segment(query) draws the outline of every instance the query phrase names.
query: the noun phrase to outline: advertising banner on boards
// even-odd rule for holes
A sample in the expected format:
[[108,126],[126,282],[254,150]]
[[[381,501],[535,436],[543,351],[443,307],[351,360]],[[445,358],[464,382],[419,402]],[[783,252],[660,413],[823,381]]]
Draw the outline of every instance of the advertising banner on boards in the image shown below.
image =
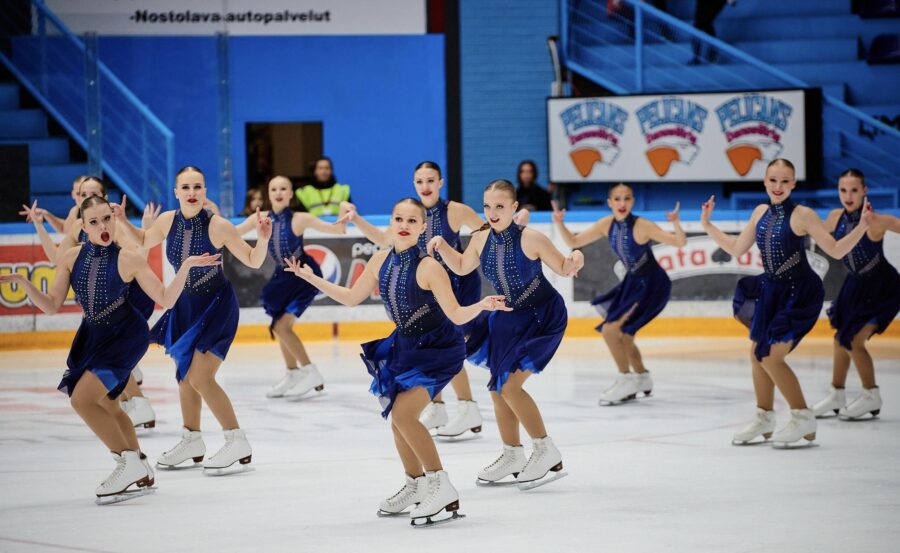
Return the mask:
[[776,158],[788,158],[796,165],[798,181],[817,176],[818,170],[820,103],[819,90],[776,90],[770,91],[573,98],[550,98],[547,103],[547,120],[550,180],[559,183],[622,181],[640,182],[761,181],[766,163]]

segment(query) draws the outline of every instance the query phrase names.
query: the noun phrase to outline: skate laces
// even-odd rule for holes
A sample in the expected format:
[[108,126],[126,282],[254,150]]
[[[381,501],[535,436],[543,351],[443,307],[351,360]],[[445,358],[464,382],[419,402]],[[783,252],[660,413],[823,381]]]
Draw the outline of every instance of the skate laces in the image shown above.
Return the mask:
[[116,459],[117,465],[113,472],[102,482],[101,487],[105,487],[110,483],[118,479],[125,471],[126,463],[124,456],[118,456]]
[[437,496],[440,489],[440,477],[436,475],[430,479],[426,477],[426,481],[428,485],[428,493],[425,499],[421,504],[429,504]]
[[504,450],[502,454],[493,462],[487,466],[484,470],[487,471],[499,468],[508,464],[512,461],[512,455],[510,450]]
[[419,483],[415,482],[413,484],[407,483],[396,493],[392,496],[385,501],[392,506],[398,504],[404,503],[408,498],[417,492],[418,484]]
[[164,453],[165,456],[174,456],[182,453],[188,446],[192,440],[188,437],[183,437],[181,441],[175,446],[170,450]]

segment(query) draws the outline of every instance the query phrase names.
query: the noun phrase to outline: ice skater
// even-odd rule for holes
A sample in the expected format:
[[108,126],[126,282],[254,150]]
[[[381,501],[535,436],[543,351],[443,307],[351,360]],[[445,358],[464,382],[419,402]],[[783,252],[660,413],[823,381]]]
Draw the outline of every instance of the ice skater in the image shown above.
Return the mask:
[[[736,257],[747,253],[755,242],[761,254],[764,274],[742,278],[738,283],[733,303],[735,317],[750,329],[752,375],[757,404],[757,414],[751,422],[734,435],[733,443],[737,445],[752,443],[760,437],[767,441],[771,436],[774,447],[809,445],[815,439],[817,426],[815,417],[807,405],[798,379],[786,361],[786,357],[815,325],[823,305],[824,288],[821,280],[809,265],[806,254],[807,236],[812,237],[825,253],[837,259],[846,256],[865,233],[871,219],[867,202],[859,225],[838,242],[832,237],[815,211],[795,203],[789,197],[796,185],[794,165],[786,159],[774,159],[765,169],[764,186],[770,201],[755,208],[749,222],[737,236],[725,234],[710,221],[716,203],[714,196],[702,205],[701,226],[725,252]],[[790,406],[791,418],[785,426],[775,433],[774,390],[776,386]]]
[[0,276],[0,281],[23,287],[34,304],[45,313],[54,314],[64,302],[70,285],[84,314],[70,351],[65,372],[58,388],[70,396],[73,408],[112,454],[117,467],[96,489],[97,502],[101,504],[130,499],[144,493],[155,484],[153,471],[140,449],[133,425],[116,400],[124,389],[133,369],[149,347],[149,332],[146,320],[128,300],[135,281],[155,301],[164,306],[172,307],[182,291],[191,268],[216,266],[220,263],[218,255],[191,256],[186,258],[168,287],[163,285],[149,267],[142,253],[120,248],[116,243],[116,222],[111,205],[102,196],[90,196],[81,205],[81,225],[86,234],[85,241],[64,251],[58,260],[56,276],[46,294],[19,273]]
[[554,210],[552,218],[565,243],[571,248],[581,248],[607,235],[611,249],[628,271],[622,282],[611,290],[595,298],[592,303],[605,319],[597,328],[602,334],[619,372],[614,384],[602,393],[598,402],[602,405],[613,405],[637,398],[638,394],[651,395],[653,382],[649,371],[645,368],[640,351],[635,342],[636,333],[660,314],[670,299],[671,281],[654,256],[651,246],[651,241],[682,248],[687,242],[686,235],[680,225],[678,202],[672,212],[667,213],[667,220],[673,225],[674,233],[666,232],[655,223],[633,214],[634,196],[632,187],[620,182],[609,189],[607,203],[614,214],[601,218],[581,233],[573,234],[563,223],[565,210]]
[[[444,183],[439,165],[431,161],[423,161],[414,168],[413,182],[416,193],[426,209],[426,231],[419,236],[419,249],[424,252],[428,241],[437,236],[442,236],[449,247],[462,251],[460,233],[463,226],[468,227],[471,231],[479,228],[485,223],[472,208],[462,203],[442,199],[440,193]],[[434,430],[439,437],[450,438],[461,436],[469,431],[478,434],[481,430],[483,420],[477,404],[474,399],[466,370],[464,366],[451,383],[458,400],[457,411],[450,420],[442,397],[439,393],[422,413],[422,423],[430,430]],[[456,298],[460,305],[468,305],[478,301],[481,296],[481,278],[476,270],[460,277],[447,269]],[[377,228],[358,214],[354,205],[345,202],[342,206],[343,219],[354,223],[367,238],[379,246],[386,247],[391,245],[390,232]],[[527,224],[528,212],[524,211],[517,216],[522,225]],[[462,328],[464,336],[468,336],[471,329],[471,322]],[[435,255],[435,259],[446,267],[440,255]]]
[[[321,271],[316,261],[304,252],[303,236],[306,229],[310,228],[327,234],[343,234],[346,228],[344,224],[328,223],[309,213],[294,212],[289,206],[293,195],[293,186],[290,180],[283,176],[275,176],[268,184],[268,195],[271,211],[260,212],[259,216],[270,219],[272,227],[272,237],[268,245],[268,255],[275,263],[275,269],[261,294],[260,301],[266,313],[272,320],[269,329],[273,338],[277,336],[280,349],[286,365],[285,376],[266,393],[268,398],[299,397],[313,390],[320,391],[324,389],[324,380],[316,365],[312,363],[300,338],[293,330],[294,323],[310,306],[318,292],[316,288],[284,271],[284,258],[296,257],[321,277]],[[253,214],[238,226],[239,234],[243,235],[257,226],[257,215]]]
[[[883,402],[875,378],[874,363],[865,343],[874,335],[885,331],[900,310],[900,274],[884,257],[883,240],[887,232],[900,233],[900,218],[885,214],[873,214],[866,233],[842,261],[848,272],[840,291],[828,310],[831,325],[835,330],[832,383],[829,395],[813,406],[813,413],[820,418],[834,413],[842,420],[854,420],[878,416]],[[839,194],[843,208],[833,210],[826,219],[825,226],[836,239],[841,239],[860,224],[867,192],[864,174],[856,169],[849,169],[840,175],[838,184]],[[849,370],[851,359],[856,367],[863,389],[859,396],[848,404],[844,388]]]
[[406,474],[406,484],[395,494],[380,503],[379,516],[401,515],[412,506],[409,515],[413,526],[426,526],[458,518],[459,496],[443,467],[432,437],[419,419],[421,412],[461,369],[466,352],[465,343],[460,327],[484,311],[507,311],[502,296],[489,296],[471,305],[460,306],[446,271],[437,261],[424,255],[417,245],[419,236],[426,231],[426,208],[417,199],[407,198],[393,206],[389,229],[392,248],[374,253],[359,279],[349,288],[328,282],[294,258],[286,268],[342,304],[352,306],[360,304],[378,288],[389,317],[397,326],[388,338],[362,344],[362,357],[373,379],[370,390],[381,400],[383,418],[390,416],[394,440]]
[[[530,489],[564,476],[561,455],[549,436],[536,403],[523,387],[529,376],[542,372],[556,352],[567,326],[567,311],[563,299],[543,275],[542,264],[562,276],[574,276],[583,266],[583,255],[577,250],[567,257],[560,253],[546,236],[534,230],[521,227],[513,221],[517,207],[515,187],[507,180],[494,180],[484,191],[484,213],[488,223],[474,234],[465,251],[460,253],[439,236],[429,242],[427,251],[440,254],[449,268],[459,275],[471,273],[480,265],[485,276],[513,310],[484,314],[476,320],[467,344],[469,361],[490,369],[489,386],[503,446],[502,455],[478,474],[477,483],[491,485],[500,483],[512,475],[521,489]],[[533,450],[527,461],[519,434],[520,423],[533,440]]]
[[[73,222],[59,244],[55,243],[42,222],[47,220],[49,212],[39,207],[36,199],[31,207],[23,205],[22,214],[33,223],[46,256],[51,263],[56,264],[62,253],[87,240],[87,235],[83,229],[80,208],[75,209]],[[132,421],[136,428],[155,428],[155,413],[148,398],[144,394],[140,387],[142,376],[139,364],[133,369],[125,389],[119,397],[123,409]],[[98,196],[108,200],[106,186],[100,178],[93,176],[81,176],[78,187],[73,196],[83,201],[92,196]],[[152,316],[155,304],[141,288],[136,281],[132,281],[127,299],[147,321]],[[121,233],[116,239],[125,241],[120,247],[138,248],[136,244],[128,241],[127,233]],[[118,205],[111,203],[113,210],[119,209]],[[147,258],[147,251],[143,250],[144,257]]]
[[[215,475],[233,472],[224,470],[236,464],[246,465],[251,462],[252,451],[244,430],[240,428],[229,397],[216,381],[216,374],[226,356],[237,331],[239,312],[237,297],[221,266],[194,268],[189,274],[184,293],[173,307],[167,310],[151,330],[151,340],[163,346],[175,362],[183,422],[182,440],[173,448],[162,454],[157,461],[159,467],[168,468],[197,466],[207,453],[200,429],[202,403],[206,402],[224,431],[225,442],[222,448],[202,464],[206,474]],[[197,168],[187,165],[176,174],[175,194],[179,204],[179,209],[163,212],[148,230],[135,229],[120,211],[116,212],[125,223],[125,227],[142,247],[150,248],[165,240],[167,261],[178,271],[188,256],[204,254],[219,254],[224,246],[239,261],[251,268],[259,268],[264,262],[272,229],[270,219],[257,217],[257,243],[253,248],[241,238],[235,226],[226,219],[212,214],[204,207],[206,191],[204,174]]]

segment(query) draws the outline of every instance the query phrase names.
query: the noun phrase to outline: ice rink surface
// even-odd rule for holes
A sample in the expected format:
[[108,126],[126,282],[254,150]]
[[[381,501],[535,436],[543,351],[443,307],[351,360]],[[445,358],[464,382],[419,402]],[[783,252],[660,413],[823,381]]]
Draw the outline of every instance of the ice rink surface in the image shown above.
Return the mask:
[[[509,551],[748,552],[765,551],[865,553],[900,552],[900,342],[880,337],[870,343],[885,404],[880,419],[867,422],[820,421],[816,448],[791,451],[774,450],[769,446],[730,446],[731,433],[755,413],[745,339],[696,339],[690,340],[638,340],[655,381],[654,397],[617,407],[597,407],[597,396],[615,377],[611,359],[599,339],[566,340],[549,369],[525,385],[541,407],[549,432],[562,453],[568,477],[533,491],[475,487],[476,471],[496,458],[501,448],[482,369],[468,368],[486,424],[479,438],[438,445],[445,468],[458,490],[465,519],[431,529],[413,530],[406,518],[376,518],[377,502],[399,490],[404,476],[376,399],[368,393],[369,379],[353,342],[320,342],[307,345],[326,379],[325,391],[297,401],[265,399],[265,390],[281,376],[281,358],[274,344],[235,345],[219,375],[253,447],[253,472],[216,478],[195,470],[157,473],[157,493],[113,506],[95,507],[93,490],[115,465],[55,387],[65,367],[66,350],[2,352],[0,372],[0,551],[175,552],[298,552]],[[144,361],[144,389],[157,412],[157,429],[139,432],[143,450],[153,458],[180,440],[180,417],[173,365],[155,348]],[[831,379],[831,341],[809,339],[790,358],[811,404],[823,396]],[[204,410],[203,429],[210,454],[224,441],[213,416]],[[787,406],[780,399],[776,405],[780,427],[787,419]],[[860,389],[853,371],[847,384],[850,398]],[[448,411],[456,409],[448,387]]]

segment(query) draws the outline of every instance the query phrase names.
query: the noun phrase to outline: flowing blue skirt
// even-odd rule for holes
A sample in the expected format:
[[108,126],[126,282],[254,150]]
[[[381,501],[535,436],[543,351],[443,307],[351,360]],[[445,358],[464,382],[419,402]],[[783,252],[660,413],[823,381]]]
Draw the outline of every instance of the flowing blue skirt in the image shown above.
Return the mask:
[[799,278],[791,281],[774,281],[764,274],[741,278],[736,288],[733,303],[734,317],[750,328],[750,339],[757,344],[753,353],[759,361],[769,355],[771,346],[777,343],[791,343],[791,349],[797,346],[801,340],[816,324],[824,302],[824,287],[820,278],[810,269]]
[[603,318],[604,322],[597,326],[596,330],[601,332],[605,323],[618,321],[623,317],[634,307],[634,310],[622,326],[622,332],[633,336],[639,330],[659,315],[668,303],[671,292],[671,281],[663,269],[658,266],[644,274],[636,274],[628,273],[622,282],[611,290],[598,296],[591,302]]
[[502,311],[484,312],[477,317],[467,344],[468,360],[475,364],[489,369],[491,374],[487,389],[499,393],[511,373],[520,370],[527,370],[537,374],[543,371],[552,358],[561,343],[567,324],[567,309],[561,296],[555,290],[547,300],[534,306],[526,307],[507,312]]
[[[318,292],[316,288],[304,280],[291,273],[284,271],[282,267],[277,266],[270,279],[263,289],[260,298],[261,305],[272,320],[268,329],[274,340],[273,326],[285,313],[289,313],[297,317],[301,316],[314,300]],[[321,268],[312,257],[305,254],[301,258],[304,265],[309,265],[317,276],[322,277]]]
[[147,321],[152,315],[155,308],[155,303],[143,290],[135,278],[129,285],[128,301],[141,315]]
[[465,341],[458,327],[446,319],[442,324],[423,335],[407,336],[399,334],[396,330],[386,338],[362,344],[361,357],[373,379],[370,390],[379,400],[383,410],[381,415],[387,419],[398,393],[420,386],[424,387],[432,400],[462,368],[466,351]]
[[848,274],[837,297],[832,303],[827,312],[831,325],[836,331],[836,338],[843,348],[850,350],[853,338],[868,324],[874,324],[876,328],[875,333],[883,333],[894,319],[900,309],[900,276],[893,266],[884,261],[863,277],[852,273]]
[[176,362],[176,378],[179,383],[186,377],[195,351],[203,353],[209,352],[224,360],[237,331],[239,316],[239,306],[233,286],[227,280],[217,292],[192,294],[188,291],[183,292],[173,308],[166,311],[150,331],[151,341],[163,346],[167,352]]
[[124,389],[132,371],[147,351],[150,342],[147,322],[134,308],[126,304],[121,315],[111,325],[102,325],[90,324],[82,320],[71,347],[67,362],[68,369],[62,377],[58,389],[71,397],[79,380],[86,370],[94,373],[106,387],[110,399],[116,399]]

